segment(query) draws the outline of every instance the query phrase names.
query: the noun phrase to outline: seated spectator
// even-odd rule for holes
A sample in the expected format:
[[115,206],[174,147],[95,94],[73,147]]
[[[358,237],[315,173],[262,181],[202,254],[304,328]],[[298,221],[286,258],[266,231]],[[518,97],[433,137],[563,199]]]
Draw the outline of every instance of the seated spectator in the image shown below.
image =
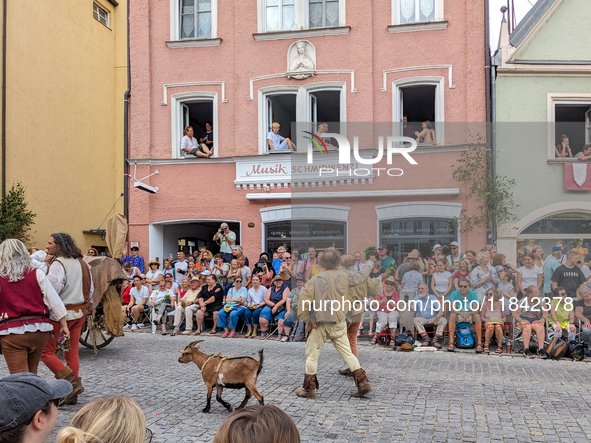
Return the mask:
[[242,278],[243,280],[243,286],[247,288],[249,287],[251,282],[252,272],[249,267],[245,264],[246,260],[246,258],[243,254],[238,257],[238,261]]
[[266,338],[270,333],[268,329],[269,324],[273,322],[273,319],[284,320],[285,316],[287,299],[290,289],[283,284],[283,279],[279,276],[275,276],[273,280],[273,286],[269,288],[265,296],[265,303],[266,305],[260,313],[259,321],[261,329],[261,338]]
[[165,274],[164,275],[164,281],[169,285],[169,289],[174,293],[172,294],[176,293],[177,287],[178,289],[178,285],[175,280],[174,282],[174,278],[173,274],[167,273]]
[[213,317],[213,326],[209,334],[217,334],[218,315],[223,306],[224,295],[222,287],[217,283],[215,275],[211,274],[206,277],[206,285],[201,290],[198,300],[200,307],[196,314],[197,326],[197,332],[199,333],[202,329],[202,324],[205,317]]
[[214,257],[214,263],[212,269],[212,274],[214,274],[222,287],[225,287],[226,283],[226,279],[228,272],[230,268],[230,264],[224,263],[223,258],[221,253],[217,253]]
[[245,257],[245,265],[249,267],[249,261],[248,257],[246,257],[243,251],[243,247],[240,245],[234,245],[232,249],[232,258],[238,259],[240,255],[244,255]]
[[466,278],[461,278],[459,282],[459,289],[451,293],[449,299],[451,310],[448,327],[450,334],[450,342],[447,349],[450,353],[455,351],[454,341],[455,337],[455,331],[457,323],[466,323],[470,325],[474,325],[476,329],[477,339],[476,353],[482,353],[482,323],[480,315],[480,305],[477,293],[471,290],[470,280]]
[[431,282],[431,286],[432,294],[439,298],[440,301],[443,301],[443,298],[448,296],[452,290],[452,274],[445,270],[446,266],[446,260],[438,260],[437,263],[435,272],[433,272]]
[[266,257],[266,254],[261,254],[261,257],[255,267],[253,271],[253,276],[258,275],[261,283],[264,287],[268,288],[272,285],[272,281],[275,275],[274,270],[270,263]]
[[569,143],[569,139],[567,135],[563,134],[561,136],[561,143],[555,146],[555,156],[556,158],[560,158],[573,157],[572,152]]
[[470,262],[467,258],[463,258],[457,262],[458,270],[454,273],[453,278],[453,290],[459,290],[459,280],[462,278],[470,278],[471,267]]
[[529,347],[532,331],[536,334],[538,345],[538,355],[542,360],[547,357],[544,349],[545,331],[545,322],[548,317],[548,311],[544,309],[544,303],[541,303],[539,289],[535,286],[529,286],[524,293],[527,298],[527,302],[518,304],[517,309],[512,312],[512,315],[516,321],[516,327],[522,330],[522,337],[524,349],[524,356],[527,358],[535,358]]
[[390,330],[390,346],[395,346],[395,337],[398,321],[400,314],[397,308],[397,304],[399,300],[399,293],[395,290],[396,284],[394,277],[390,276],[385,281],[385,287],[374,299],[379,302],[379,306],[377,312],[376,332],[370,344],[377,344],[378,335],[388,326]]
[[[234,280],[234,285],[227,293],[224,307],[219,311],[218,318],[218,328],[224,328],[223,338],[227,337],[234,338],[236,326],[238,322],[239,317],[244,315],[246,308],[244,305],[247,298],[247,290],[242,285],[243,281],[241,276]],[[229,319],[229,326],[228,323],[228,317]]]
[[186,126],[184,129],[184,134],[181,140],[181,152],[187,155],[193,155],[199,157],[209,158],[209,149],[206,154],[206,152],[204,152],[203,147],[200,145],[198,140],[194,136],[194,130],[192,126]]
[[[410,305],[410,310],[416,312],[414,320],[414,325],[417,331],[422,336],[422,346],[427,346],[430,344],[438,349],[442,347],[441,342],[443,341],[443,337],[447,323],[442,307],[437,297],[428,293],[428,288],[426,283],[420,283],[418,287],[418,294],[413,299],[415,303]],[[425,328],[426,325],[431,325],[435,327],[436,331],[432,340],[430,340]]]
[[506,257],[505,255],[501,253],[497,253],[494,258],[492,262],[493,268],[494,266],[497,273],[502,269],[508,270],[512,272],[512,273],[516,273],[518,268],[513,265],[506,262]]
[[125,275],[127,279],[131,284],[133,280],[133,276],[138,275],[139,276],[141,274],[138,268],[133,266],[134,265],[130,262],[126,262],[122,264],[122,268]]
[[151,431],[147,432],[144,414],[136,402],[130,398],[118,397],[113,397],[93,401],[83,406],[72,419],[68,427],[61,430],[57,437],[57,443],[144,443],[144,441],[151,441]]
[[553,291],[553,299],[551,302],[551,306],[549,320],[549,324],[552,329],[561,335],[565,330],[569,341],[576,339],[576,327],[574,323],[575,315],[573,302],[575,301],[570,299],[567,304],[567,294],[565,288],[558,286]]
[[253,338],[257,336],[257,331],[260,315],[263,309],[266,305],[265,300],[265,296],[268,290],[267,288],[261,285],[261,277],[256,274],[252,276],[252,286],[247,293],[246,310],[244,314],[244,317],[247,328],[246,338]]
[[208,158],[212,156],[214,152],[213,129],[212,123],[209,121],[205,121],[205,127],[206,131],[203,134],[201,138],[199,138],[199,146],[201,153],[206,155],[201,155],[197,154],[197,156],[202,157],[206,157]]
[[466,258],[470,263],[471,269],[474,269],[478,264],[476,260],[477,255],[475,251],[470,250],[466,252]]
[[581,333],[581,340],[588,344],[591,344],[591,289],[585,285],[581,285],[576,292],[577,299],[574,303],[575,314],[575,318],[582,322]]
[[67,396],[73,389],[71,383],[66,380],[56,380],[46,381],[32,373],[24,372],[10,375],[0,379],[0,443],[42,443],[48,440],[54,428],[58,415],[58,406],[60,398]]
[[449,246],[451,252],[446,258],[447,263],[446,268],[449,271],[453,273],[458,269],[457,267],[458,263],[461,259],[466,258],[464,254],[460,253],[459,249],[459,245],[456,241],[452,241]]
[[285,263],[284,255],[286,252],[285,248],[281,245],[277,250],[277,258],[274,259],[272,263],[273,268],[276,274],[279,275],[280,273],[281,266]]
[[[286,342],[288,341],[292,326],[291,313],[292,315],[292,303],[290,298],[288,294],[285,306],[286,306],[285,314],[283,319],[278,319],[278,336],[277,341]],[[290,295],[292,291],[291,290],[289,294]]]
[[494,268],[490,263],[490,257],[488,252],[480,252],[477,257],[478,266],[474,267],[471,272],[472,287],[473,287],[477,295],[479,303],[483,302],[487,289],[495,288],[498,283],[498,277]]
[[292,419],[284,412],[274,405],[255,405],[246,407],[230,414],[220,427],[214,438],[213,443],[228,443],[245,442],[268,443],[300,443],[300,439],[298,430]]
[[200,273],[201,275],[201,270],[197,269],[196,264],[196,263],[193,257],[188,258],[188,269],[185,278],[191,279],[195,277],[199,277]]
[[122,328],[124,329],[138,330],[137,322],[141,313],[142,313],[147,305],[150,292],[147,287],[143,285],[143,282],[140,276],[134,276],[133,281],[133,286],[130,291],[130,300],[128,305],[126,311],[129,312],[132,318],[132,325],[127,324]]
[[575,155],[575,159],[576,158],[581,161],[590,161],[591,159],[591,143],[584,146],[582,151]]
[[327,147],[335,147],[335,142],[338,146],[338,143],[331,137],[327,137],[322,135],[329,132],[329,127],[328,123],[324,122],[318,125],[318,134],[317,132],[318,137],[320,137]]
[[[190,281],[190,288],[179,298],[175,308],[174,325],[173,323],[174,329],[171,335],[174,336],[179,333],[179,328],[183,315],[185,316],[185,328],[184,335],[188,335],[192,333],[193,323],[193,317],[199,308],[198,298],[201,290],[201,280],[197,277],[193,277]],[[196,335],[199,335],[200,331],[198,330]]]
[[408,123],[408,119],[407,114],[403,114],[403,135],[404,137],[408,137],[414,139],[416,138],[415,133],[415,127],[411,124]]
[[160,264],[155,258],[149,262],[149,267],[150,269],[146,275],[147,282],[151,285],[151,291],[158,289],[159,276],[164,274],[160,269],[159,271]]
[[417,260],[413,260],[410,264],[407,272],[404,273],[402,280],[400,289],[414,290],[416,294],[419,284],[423,283],[423,275],[420,274],[420,266]]
[[497,340],[497,348],[495,352],[497,354],[502,354],[503,334],[503,327],[506,316],[505,309],[500,290],[494,288],[487,291],[481,310],[481,317],[485,324],[485,338],[483,352],[487,354],[490,354],[489,347],[490,341],[494,333]]
[[415,132],[417,143],[421,143],[432,144],[433,146],[437,145],[436,138],[436,134],[434,130],[430,121],[428,119],[422,123],[422,129],[420,132],[416,131]]
[[498,273],[499,281],[497,288],[500,292],[501,298],[501,302],[504,304],[506,317],[505,318],[509,335],[511,335],[512,329],[512,318],[511,314],[508,310],[511,298],[515,297],[515,291],[514,287],[512,283],[513,278],[511,272],[503,269]]
[[162,335],[167,335],[165,322],[161,320],[168,312],[172,312],[174,310],[175,302],[175,296],[173,291],[167,287],[166,282],[160,281],[158,290],[152,292],[150,299],[150,308],[154,309],[158,317],[152,322],[156,325],[162,325]]
[[226,283],[224,287],[224,295],[226,295],[229,290],[233,287],[234,280],[238,277],[242,277],[241,269],[239,263],[237,259],[232,259],[229,265],[229,270],[227,274]]
[[170,258],[165,260],[164,261],[164,269],[163,274],[169,274],[174,275],[174,269],[172,265],[172,259]]
[[291,284],[292,278],[296,276],[296,272],[292,262],[291,258],[291,254],[285,251],[284,256],[285,262],[282,263],[279,270],[279,274],[283,280],[285,285],[291,288]]
[[296,146],[289,138],[285,138],[278,134],[280,127],[279,123],[273,121],[272,126],[272,131],[268,133],[267,140],[269,146],[269,150],[296,150]]
[[199,261],[196,265],[196,269],[201,273],[208,271],[212,273],[214,265],[212,251],[206,250],[201,252]]

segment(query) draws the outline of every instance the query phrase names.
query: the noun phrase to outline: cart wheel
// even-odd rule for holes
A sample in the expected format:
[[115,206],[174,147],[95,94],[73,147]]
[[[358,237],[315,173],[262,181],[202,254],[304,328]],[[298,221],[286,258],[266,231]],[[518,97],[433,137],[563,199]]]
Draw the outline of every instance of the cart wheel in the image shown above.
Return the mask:
[[[107,334],[101,329],[99,329],[100,335],[97,337],[96,348],[99,349],[106,347],[116,337],[109,334]],[[85,326],[79,340],[80,344],[81,344],[88,348],[93,348],[92,339],[90,335],[90,330]]]

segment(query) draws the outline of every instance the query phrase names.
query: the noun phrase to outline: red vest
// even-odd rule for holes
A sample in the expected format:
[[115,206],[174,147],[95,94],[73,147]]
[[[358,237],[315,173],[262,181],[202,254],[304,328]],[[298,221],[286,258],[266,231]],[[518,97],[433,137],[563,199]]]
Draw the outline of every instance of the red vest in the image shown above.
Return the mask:
[[[0,277],[0,321],[11,319],[15,319],[15,321],[10,321],[0,325],[0,330],[21,326],[27,324],[50,322],[48,310],[43,301],[43,295],[39,286],[36,275],[36,270],[29,270],[24,273],[24,278],[16,282],[9,282],[8,279]],[[17,319],[24,316],[37,316],[39,317],[26,320],[19,320]]]

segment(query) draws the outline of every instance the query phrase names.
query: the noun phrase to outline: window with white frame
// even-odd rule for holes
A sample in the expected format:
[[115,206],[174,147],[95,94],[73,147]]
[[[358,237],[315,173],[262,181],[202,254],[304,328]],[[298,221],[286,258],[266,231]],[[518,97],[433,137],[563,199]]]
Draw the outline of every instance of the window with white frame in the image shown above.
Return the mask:
[[553,122],[550,122],[550,126],[553,130],[553,137],[550,138],[550,144],[554,146],[553,153],[549,158],[572,158],[582,151],[584,145],[591,142],[591,99],[579,101],[577,100],[556,100],[552,102]]
[[308,10],[309,20],[309,28],[330,27],[339,26],[339,0],[309,0],[309,6]]
[[344,26],[345,0],[259,0],[260,16],[262,26],[259,26],[259,32],[272,32],[302,30]]
[[208,38],[212,38],[212,0],[180,0],[179,10],[180,16],[180,33],[179,37],[181,40],[185,39]]
[[[198,93],[182,93],[171,96],[172,126],[171,124],[172,142],[172,158],[188,158],[205,157],[205,155],[192,155],[181,151],[182,140],[185,134],[185,130],[188,125],[192,127],[194,136],[201,147],[201,143],[205,143],[208,150],[212,152],[212,157],[219,157],[219,153],[217,123],[217,94],[211,93],[200,92]],[[200,150],[205,154],[205,150]]]
[[394,24],[404,24],[421,23],[439,21],[443,20],[443,0],[393,0],[394,14]]
[[[341,123],[346,121],[343,88],[340,84],[319,87],[309,86],[269,92],[262,95],[262,112],[260,116],[262,120],[261,131],[262,153],[272,152],[268,139],[269,133],[273,131],[272,123],[279,123],[280,127],[278,134],[296,144],[305,142],[295,134],[296,128],[295,122],[305,122],[301,128],[297,124],[297,131],[304,130],[313,132],[322,138],[321,132],[341,133]],[[331,140],[325,140],[330,149],[333,145]]]
[[444,119],[443,86],[441,78],[427,78],[406,79],[394,83],[393,120],[395,124],[394,134],[416,139],[419,145],[432,146],[444,144]]
[[93,17],[98,21],[104,25],[104,26],[109,27],[109,12],[97,4],[98,3],[93,2]]
[[265,10],[264,14],[265,24],[265,28],[266,32],[293,30],[296,30],[296,0],[265,0]]

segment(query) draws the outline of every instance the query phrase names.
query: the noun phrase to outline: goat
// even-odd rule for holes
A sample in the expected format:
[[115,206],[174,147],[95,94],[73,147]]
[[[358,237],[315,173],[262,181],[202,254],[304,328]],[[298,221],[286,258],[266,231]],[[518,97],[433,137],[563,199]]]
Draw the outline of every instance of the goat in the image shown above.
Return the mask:
[[190,343],[184,350],[180,351],[179,363],[188,363],[192,361],[199,367],[204,382],[207,387],[207,406],[201,411],[207,414],[210,410],[213,387],[217,388],[216,400],[224,406],[229,412],[233,412],[233,407],[222,399],[223,388],[234,389],[245,389],[245,398],[237,409],[244,408],[253,394],[262,406],[265,400],[256,387],[257,376],[261,372],[263,363],[263,350],[259,350],[259,362],[250,357],[225,358],[220,354],[208,356],[199,350],[199,343],[205,340],[199,340]]

